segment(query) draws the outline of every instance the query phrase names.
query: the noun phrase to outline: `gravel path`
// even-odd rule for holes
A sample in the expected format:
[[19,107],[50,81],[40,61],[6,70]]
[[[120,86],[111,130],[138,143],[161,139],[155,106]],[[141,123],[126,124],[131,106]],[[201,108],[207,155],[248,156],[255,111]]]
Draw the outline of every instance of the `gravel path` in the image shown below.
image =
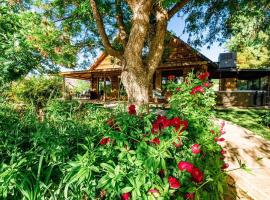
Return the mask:
[[[229,164],[228,173],[231,177],[229,183],[235,185],[237,195],[237,199],[256,200],[270,200],[270,142],[244,128],[227,121],[225,121],[225,125],[224,129],[227,133],[222,136],[226,139],[222,145],[226,153],[226,157],[225,161]],[[242,169],[233,170],[239,168],[239,161],[245,164],[250,171],[250,173]],[[221,123],[221,120],[217,120],[217,123]]]

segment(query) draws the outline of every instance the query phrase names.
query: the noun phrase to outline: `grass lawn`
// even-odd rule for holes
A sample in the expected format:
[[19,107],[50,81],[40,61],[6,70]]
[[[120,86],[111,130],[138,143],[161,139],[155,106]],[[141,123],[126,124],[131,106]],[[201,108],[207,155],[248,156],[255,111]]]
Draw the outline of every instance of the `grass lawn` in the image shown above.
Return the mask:
[[234,108],[217,108],[216,111],[216,117],[219,118],[230,121],[236,124],[248,129],[253,132],[264,137],[265,139],[270,140],[270,129],[265,126],[261,123],[262,117],[266,112],[270,112],[270,110],[268,109],[256,109],[250,108],[246,109]]

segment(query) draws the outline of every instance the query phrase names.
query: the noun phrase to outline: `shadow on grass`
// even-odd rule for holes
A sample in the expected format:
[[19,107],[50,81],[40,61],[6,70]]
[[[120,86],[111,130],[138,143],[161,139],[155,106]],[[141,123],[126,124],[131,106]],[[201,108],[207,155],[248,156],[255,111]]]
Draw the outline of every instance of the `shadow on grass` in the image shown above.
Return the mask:
[[265,126],[261,124],[261,116],[267,112],[270,112],[270,110],[264,109],[266,110],[252,109],[245,109],[232,108],[228,109],[216,109],[216,117],[224,119],[230,121],[247,129],[248,129],[253,132],[264,137],[265,139],[270,140],[270,129]]

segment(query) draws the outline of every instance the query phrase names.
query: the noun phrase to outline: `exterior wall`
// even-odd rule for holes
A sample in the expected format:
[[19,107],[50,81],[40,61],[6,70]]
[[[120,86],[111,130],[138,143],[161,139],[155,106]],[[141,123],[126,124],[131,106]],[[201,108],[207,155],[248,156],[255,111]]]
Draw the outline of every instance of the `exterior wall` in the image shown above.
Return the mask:
[[265,91],[218,91],[216,92],[217,98],[217,105],[219,106],[223,106],[227,107],[234,106],[248,107],[255,106],[262,106],[266,105],[266,97],[267,95]]

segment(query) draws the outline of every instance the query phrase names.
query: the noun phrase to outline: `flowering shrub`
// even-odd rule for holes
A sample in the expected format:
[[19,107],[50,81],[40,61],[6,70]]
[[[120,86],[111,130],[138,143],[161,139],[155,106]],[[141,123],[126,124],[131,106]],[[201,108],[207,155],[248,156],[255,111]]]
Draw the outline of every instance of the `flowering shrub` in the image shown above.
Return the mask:
[[[156,115],[154,111],[149,114],[140,113],[134,104],[127,107],[120,107],[112,112],[98,110],[94,108],[84,114],[80,115],[76,111],[76,117],[72,118],[68,115],[60,115],[67,117],[59,119],[53,112],[57,109],[49,109],[47,120],[59,120],[52,125],[44,124],[47,131],[43,134],[33,136],[33,144],[29,143],[26,147],[40,147],[35,153],[28,153],[34,162],[22,162],[15,173],[22,173],[27,169],[34,173],[32,178],[38,193],[37,197],[41,197],[60,199],[121,199],[125,200],[138,199],[147,199],[151,200],[158,199],[211,199],[215,200],[222,199],[226,186],[226,176],[225,171],[228,166],[223,160],[226,152],[218,145],[222,142],[221,135],[225,133],[223,129],[224,124],[220,127],[215,127],[211,121],[211,109],[214,103],[213,93],[209,87],[203,85],[207,82],[206,78],[198,79],[191,75],[187,78],[187,83],[177,84],[171,80],[169,88],[173,93],[171,101],[171,109],[167,111],[165,115]],[[17,186],[13,183],[13,192],[1,192],[11,186],[2,184],[6,178],[8,168],[6,164],[0,167],[0,196],[8,196],[19,200],[25,193],[19,193],[29,186],[16,188]],[[191,94],[192,90],[198,86],[203,87],[204,91]],[[70,132],[66,133],[66,127],[59,124],[69,121]],[[36,184],[36,173],[39,177],[40,184]],[[44,144],[50,138],[50,144],[43,148]],[[44,152],[44,162],[38,152]],[[19,182],[23,180],[19,178],[12,182]],[[11,159],[2,160],[5,164]],[[27,177],[26,173],[19,177]],[[67,152],[67,146],[72,148]],[[59,112],[64,109],[58,107]],[[16,194],[16,198],[11,194]]]
[[[187,83],[179,84],[174,83],[172,77],[168,88],[174,93],[170,102],[172,107],[165,116],[157,115],[154,113],[147,114],[139,113],[135,105],[130,105],[127,110],[119,108],[115,114],[110,117],[105,126],[101,129],[102,136],[99,143],[92,144],[97,146],[94,152],[95,158],[95,166],[100,166],[100,170],[91,172],[91,181],[86,183],[96,188],[96,194],[98,197],[101,191],[106,191],[105,199],[171,199],[223,199],[223,194],[226,187],[226,175],[224,171],[227,167],[223,160],[224,156],[224,151],[218,143],[224,141],[220,137],[223,132],[219,127],[215,127],[211,121],[211,109],[214,104],[213,93],[207,80],[208,74],[198,75],[198,79],[191,75],[187,78]],[[97,186],[94,180],[98,180]]]

